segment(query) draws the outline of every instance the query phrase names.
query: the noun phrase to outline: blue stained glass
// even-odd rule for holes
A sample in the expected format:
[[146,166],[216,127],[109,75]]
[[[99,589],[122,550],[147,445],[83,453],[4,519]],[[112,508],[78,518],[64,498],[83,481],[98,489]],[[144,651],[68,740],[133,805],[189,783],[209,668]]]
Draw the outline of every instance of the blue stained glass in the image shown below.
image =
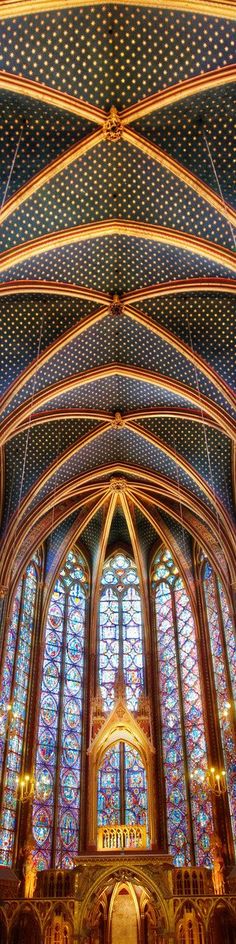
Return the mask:
[[[235,670],[236,656],[236,650],[232,620],[227,599],[221,581],[214,573],[210,564],[206,560],[203,571],[203,584],[208,622],[210,643],[214,673],[217,704],[221,729],[222,746],[223,750],[232,828],[233,836],[236,849],[236,816],[235,761],[235,747],[231,732],[224,720],[225,707],[231,702],[232,694],[228,685],[228,671],[231,678],[232,691],[235,692],[236,676]],[[226,665],[226,651],[228,651],[228,665]]]
[[[38,735],[38,742],[36,762],[36,795],[33,808],[33,832],[36,844],[36,860],[38,868],[71,866],[78,850],[79,828],[81,748],[83,692],[85,613],[88,578],[84,561],[78,553],[69,552],[52,594],[47,618]],[[56,852],[52,861],[52,846]]]
[[[152,586],[155,593],[158,649],[159,659],[159,680],[161,704],[163,753],[166,783],[167,817],[169,846],[176,865],[183,865],[185,861],[190,862],[190,841],[187,805],[183,739],[184,735],[187,753],[188,777],[196,765],[202,769],[207,768],[207,757],[196,638],[194,623],[189,598],[169,550],[159,551],[155,559]],[[208,837],[213,830],[211,802],[202,789],[201,796],[191,796],[192,824],[195,840],[195,851],[197,864],[210,865],[209,848],[209,839],[206,843],[206,830]],[[184,715],[184,731],[182,731],[180,698]]]
[[99,771],[98,778],[98,826],[119,824],[120,820],[120,752],[118,747],[110,749],[106,752],[102,766]]
[[104,565],[101,583],[102,587],[99,610],[99,681],[105,708],[108,712],[114,705],[114,686],[118,667],[122,664],[126,686],[126,699],[128,707],[132,710],[137,710],[139,697],[143,689],[143,649],[141,604],[139,588],[139,581],[136,567],[129,557],[122,554],[116,554]]
[[3,790],[4,797],[1,815],[1,823],[2,841],[1,845],[0,864],[11,866],[13,857],[17,807],[16,776],[20,774],[24,741],[28,690],[30,671],[37,584],[37,572],[33,558],[27,567],[24,578],[19,581],[14,598],[12,613],[3,660],[3,669],[1,689],[1,703],[7,709],[7,704],[11,704],[13,710],[4,712],[1,724],[0,753],[0,761],[2,766],[5,751],[4,766],[2,770]]

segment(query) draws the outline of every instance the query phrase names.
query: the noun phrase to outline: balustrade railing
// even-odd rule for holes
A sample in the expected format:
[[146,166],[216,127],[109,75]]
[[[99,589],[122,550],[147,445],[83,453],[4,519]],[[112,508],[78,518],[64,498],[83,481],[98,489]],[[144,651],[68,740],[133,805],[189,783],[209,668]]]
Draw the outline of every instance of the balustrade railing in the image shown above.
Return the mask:
[[142,825],[131,825],[121,825],[103,826],[98,828],[98,850],[103,851],[128,850],[143,849],[147,848],[147,839],[146,826]]

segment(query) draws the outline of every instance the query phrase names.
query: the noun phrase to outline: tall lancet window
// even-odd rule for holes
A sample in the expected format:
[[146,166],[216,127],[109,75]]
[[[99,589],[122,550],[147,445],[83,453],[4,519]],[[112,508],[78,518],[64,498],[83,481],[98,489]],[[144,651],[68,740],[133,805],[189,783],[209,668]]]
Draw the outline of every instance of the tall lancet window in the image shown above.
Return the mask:
[[[203,567],[203,586],[209,634],[209,639],[215,682],[215,689],[221,733],[225,767],[227,780],[228,795],[231,815],[232,830],[236,844],[236,801],[235,778],[236,771],[235,758],[235,747],[233,733],[230,723],[230,711],[233,707],[233,702],[236,697],[236,644],[233,622],[228,601],[221,580],[214,572],[209,562],[204,560]],[[229,708],[229,715],[226,709]]]
[[205,771],[207,764],[207,758],[197,644],[194,622],[189,597],[182,579],[169,550],[163,548],[156,556],[153,567],[152,584],[155,599],[158,664],[158,680],[161,710],[163,756],[165,773],[169,848],[177,865],[182,865],[186,860],[190,862],[192,849],[197,864],[210,865],[209,846],[209,837],[213,829],[211,804],[203,789],[200,794],[193,795],[191,788],[191,775],[198,771]]
[[47,615],[40,704],[36,761],[36,794],[33,809],[33,833],[36,846],[36,859],[39,868],[58,867],[70,867],[78,849],[79,835],[81,752],[84,677],[84,655],[86,604],[88,585],[88,572],[82,556],[77,552],[70,551],[53,589]]
[[132,710],[136,710],[140,694],[143,689],[144,674],[143,665],[143,640],[142,619],[139,580],[135,563],[125,554],[120,552],[115,554],[106,561],[102,573],[99,613],[99,683],[103,698],[104,707],[108,712],[114,705],[114,686],[118,669],[122,671],[125,681],[127,706]]
[[13,861],[16,826],[17,800],[16,779],[21,772],[25,739],[27,734],[28,710],[33,653],[34,624],[36,608],[37,588],[37,583],[41,573],[41,557],[37,552],[27,567],[17,586],[14,598],[2,664],[2,673],[0,691],[0,710],[1,714],[0,729],[1,800],[0,821],[0,864],[11,866]]

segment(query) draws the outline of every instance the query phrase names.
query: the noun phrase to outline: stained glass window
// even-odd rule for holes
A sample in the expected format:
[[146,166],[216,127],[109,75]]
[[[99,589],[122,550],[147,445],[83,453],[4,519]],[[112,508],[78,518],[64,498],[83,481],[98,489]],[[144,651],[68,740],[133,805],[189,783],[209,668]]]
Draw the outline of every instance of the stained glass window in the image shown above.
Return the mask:
[[225,707],[232,705],[234,696],[236,697],[236,649],[233,624],[226,595],[222,584],[219,578],[214,572],[209,562],[205,561],[203,567],[203,584],[209,632],[209,637],[215,681],[216,696],[222,740],[222,744],[227,781],[228,795],[231,815],[232,830],[236,844],[236,767],[234,741],[231,729],[225,718]]
[[147,787],[146,772],[140,756],[139,752],[123,742],[111,748],[106,753],[98,777],[98,826],[113,825],[126,825],[135,824],[148,826],[147,817]]
[[207,795],[203,790],[200,796],[193,794],[191,790],[191,775],[197,770],[204,771],[207,765],[207,759],[196,634],[190,602],[185,586],[169,550],[165,549],[159,552],[155,558],[152,579],[152,584],[155,600],[158,659],[159,668],[158,677],[161,707],[162,737],[165,777],[166,783],[167,819],[169,846],[176,865],[183,865],[185,861],[190,862],[191,856],[191,834],[194,841],[195,857],[197,864],[210,865],[208,836],[213,828],[211,804]]
[[33,810],[33,832],[37,850],[36,859],[39,868],[58,867],[70,867],[74,856],[78,850],[80,797],[81,748],[82,726],[86,595],[88,588],[88,576],[84,560],[79,553],[70,551],[53,590],[47,615],[39,717],[38,738],[36,761],[36,793]]
[[11,866],[13,860],[17,807],[16,777],[21,773],[23,748],[26,731],[30,673],[32,660],[34,622],[37,588],[37,580],[39,573],[40,557],[36,554],[27,567],[24,575],[19,582],[15,593],[3,660],[3,666],[1,684],[0,711],[0,751],[1,773],[1,793],[2,797],[0,827],[0,863]]
[[99,680],[105,708],[108,712],[114,705],[114,686],[116,674],[119,668],[123,670],[126,686],[126,698],[128,707],[132,710],[137,709],[138,700],[143,688],[143,642],[141,605],[138,574],[133,561],[123,553],[117,553],[105,563],[101,583],[101,591],[99,613]]

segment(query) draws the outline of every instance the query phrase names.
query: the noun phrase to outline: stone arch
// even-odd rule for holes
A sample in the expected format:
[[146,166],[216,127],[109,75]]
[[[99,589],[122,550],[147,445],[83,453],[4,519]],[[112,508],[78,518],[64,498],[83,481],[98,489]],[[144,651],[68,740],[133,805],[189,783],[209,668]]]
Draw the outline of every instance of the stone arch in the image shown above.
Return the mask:
[[205,923],[202,915],[193,902],[189,900],[184,903],[178,910],[175,921],[176,935],[176,940],[177,944],[206,944],[206,932]]
[[7,926],[6,922],[5,917],[1,909],[0,910],[0,944],[7,944]]
[[45,924],[44,931],[43,944],[72,944],[74,937],[74,933],[72,920],[67,908],[63,904],[59,903],[50,910],[50,912]]
[[113,944],[121,944],[125,935],[128,944],[140,944],[140,913],[136,894],[133,886],[131,882],[120,881],[114,886],[111,898],[108,917],[108,940]]
[[18,909],[13,918],[9,933],[9,944],[33,944],[42,944],[42,932],[39,917],[34,908],[30,905],[24,905]]
[[222,939],[225,944],[236,944],[236,917],[235,913],[228,902],[223,899],[221,899],[213,904],[208,917],[207,934],[207,944],[221,944]]
[[[163,942],[166,937],[171,932],[168,908],[165,898],[169,899],[170,889],[166,887],[166,893],[156,887],[156,873],[154,882],[151,876],[144,873],[140,867],[135,865],[135,872],[131,868],[124,866],[124,862],[113,866],[107,867],[99,877],[94,879],[89,888],[89,878],[81,878],[81,884],[78,883],[78,896],[81,901],[81,907],[79,919],[78,934],[78,938],[90,943],[90,927],[92,914],[94,915],[98,900],[102,895],[106,894],[109,888],[111,893],[116,885],[128,884],[138,886],[143,893],[143,901],[152,903],[153,915],[155,911],[156,917],[156,925],[158,929],[163,931]],[[156,939],[155,944],[162,944],[162,936]],[[108,913],[108,897],[107,899],[107,915]]]
[[110,715],[106,717],[93,739],[88,751],[89,765],[89,807],[90,811],[89,824],[89,848],[96,848],[97,842],[97,786],[98,772],[105,754],[108,749],[121,741],[125,742],[137,751],[146,770],[148,803],[148,815],[151,845],[155,842],[154,790],[153,785],[154,778],[153,771],[153,763],[154,749],[151,741],[127,707],[123,697],[119,697]]

